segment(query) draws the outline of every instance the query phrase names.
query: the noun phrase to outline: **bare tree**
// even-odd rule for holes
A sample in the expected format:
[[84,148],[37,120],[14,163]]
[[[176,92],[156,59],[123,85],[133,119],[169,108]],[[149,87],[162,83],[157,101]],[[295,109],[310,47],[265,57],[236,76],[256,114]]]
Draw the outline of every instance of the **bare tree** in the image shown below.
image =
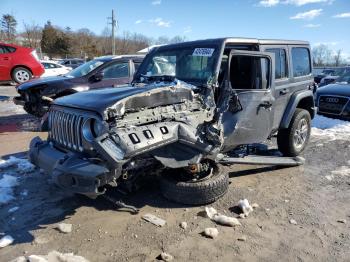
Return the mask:
[[329,64],[330,63],[331,55],[332,51],[328,48],[328,46],[324,44],[321,44],[316,46],[312,49],[313,59],[314,60],[313,62],[315,66],[325,66]]
[[40,44],[42,36],[42,28],[38,25],[34,23],[29,24],[25,23],[24,24],[24,32],[21,34],[24,39],[23,44],[24,45],[32,48],[39,49],[41,44]]
[[340,49],[338,49],[335,53],[334,57],[333,55],[334,65],[337,67],[341,65],[342,61],[342,50]]

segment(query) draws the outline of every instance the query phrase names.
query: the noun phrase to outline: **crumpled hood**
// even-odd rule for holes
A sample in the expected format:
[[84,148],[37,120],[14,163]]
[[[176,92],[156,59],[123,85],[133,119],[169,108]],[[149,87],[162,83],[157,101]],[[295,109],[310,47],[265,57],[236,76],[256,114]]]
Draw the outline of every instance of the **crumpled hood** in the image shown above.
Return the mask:
[[317,91],[317,96],[322,95],[332,95],[345,96],[349,96],[350,98],[350,84],[347,84],[338,83],[334,84],[330,84],[326,86],[322,87],[320,87]]
[[31,88],[38,86],[47,85],[53,85],[60,84],[62,81],[69,80],[69,78],[61,76],[53,76],[51,77],[47,77],[43,78],[33,79],[24,83],[20,84],[17,88],[18,91],[24,91]]
[[151,84],[141,87],[130,86],[115,88],[109,88],[87,91],[89,92],[82,92],[56,99],[54,103],[56,105],[65,106],[97,112],[105,119],[116,116],[121,117],[127,112],[134,112],[142,109],[173,104],[178,104],[186,100],[193,100],[194,95],[193,90],[195,87],[186,83],[177,80],[175,83],[159,83]]

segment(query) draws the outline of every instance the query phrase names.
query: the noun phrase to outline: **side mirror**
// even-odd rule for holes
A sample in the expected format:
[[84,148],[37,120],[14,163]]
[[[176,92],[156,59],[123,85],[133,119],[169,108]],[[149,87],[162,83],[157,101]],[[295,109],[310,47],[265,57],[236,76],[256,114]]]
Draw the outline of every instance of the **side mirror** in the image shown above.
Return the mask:
[[97,82],[102,80],[104,77],[104,73],[101,71],[98,72],[90,78],[93,82]]

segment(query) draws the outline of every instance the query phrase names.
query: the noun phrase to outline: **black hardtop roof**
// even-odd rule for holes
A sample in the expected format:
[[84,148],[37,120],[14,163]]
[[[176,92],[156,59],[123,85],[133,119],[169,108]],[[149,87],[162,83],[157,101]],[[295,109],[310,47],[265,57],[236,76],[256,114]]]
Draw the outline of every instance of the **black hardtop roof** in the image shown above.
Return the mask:
[[216,45],[231,44],[229,43],[236,44],[252,44],[275,45],[301,45],[305,46],[305,45],[309,46],[309,42],[308,41],[296,40],[289,40],[267,39],[246,38],[238,37],[225,37],[227,38],[222,38],[208,39],[191,41],[179,43],[160,46],[155,48],[156,49],[166,49],[170,47],[174,47],[202,45]]

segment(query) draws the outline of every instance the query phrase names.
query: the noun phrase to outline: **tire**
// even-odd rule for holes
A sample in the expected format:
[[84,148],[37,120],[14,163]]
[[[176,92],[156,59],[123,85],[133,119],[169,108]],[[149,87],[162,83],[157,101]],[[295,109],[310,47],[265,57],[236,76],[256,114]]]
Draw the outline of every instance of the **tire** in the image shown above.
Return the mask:
[[301,154],[304,150],[308,143],[310,137],[311,127],[311,118],[310,114],[307,110],[303,109],[297,108],[292,118],[288,128],[279,131],[277,137],[277,142],[279,151],[285,156],[295,157]]
[[222,172],[218,172],[210,177],[210,178],[196,182],[184,182],[175,180],[173,176],[165,175],[161,176],[160,184],[162,195],[168,200],[183,204],[190,205],[203,205],[214,202],[218,199],[222,197],[227,191],[229,183],[228,174]]
[[19,84],[23,83],[31,79],[32,77],[32,73],[27,69],[23,67],[18,67],[16,68],[15,68],[12,74],[12,80]]

